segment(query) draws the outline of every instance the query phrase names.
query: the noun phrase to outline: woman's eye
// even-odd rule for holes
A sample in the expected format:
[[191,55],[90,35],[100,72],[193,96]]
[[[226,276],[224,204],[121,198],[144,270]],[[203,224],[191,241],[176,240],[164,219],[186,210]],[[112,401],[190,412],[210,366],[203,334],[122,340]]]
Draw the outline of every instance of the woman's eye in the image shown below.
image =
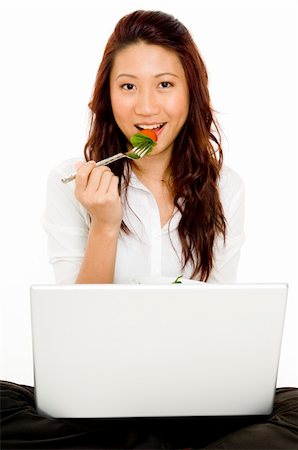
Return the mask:
[[162,88],[168,88],[172,86],[173,85],[169,82],[163,81],[165,82],[161,82],[160,85]]
[[127,84],[122,85],[122,88],[126,90],[132,90],[134,89],[134,85],[129,83],[125,83]]

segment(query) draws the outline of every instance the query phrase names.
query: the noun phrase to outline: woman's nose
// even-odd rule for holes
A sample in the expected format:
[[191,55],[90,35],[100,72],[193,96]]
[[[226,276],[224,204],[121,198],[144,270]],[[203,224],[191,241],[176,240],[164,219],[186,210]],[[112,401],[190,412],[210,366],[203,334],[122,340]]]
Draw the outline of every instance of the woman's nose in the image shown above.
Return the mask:
[[160,111],[160,107],[158,99],[156,95],[150,90],[143,90],[138,93],[136,100],[135,107],[135,113],[139,115],[147,116],[154,115],[158,114]]

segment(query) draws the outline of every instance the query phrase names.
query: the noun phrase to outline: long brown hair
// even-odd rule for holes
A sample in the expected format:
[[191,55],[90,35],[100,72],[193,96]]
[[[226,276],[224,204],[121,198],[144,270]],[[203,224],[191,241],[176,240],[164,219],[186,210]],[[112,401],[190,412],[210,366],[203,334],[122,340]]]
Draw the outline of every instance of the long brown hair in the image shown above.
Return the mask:
[[[93,159],[97,161],[120,151],[126,148],[126,139],[114,120],[111,104],[109,80],[113,62],[117,52],[130,45],[141,41],[150,44],[160,45],[176,53],[180,59],[184,69],[190,95],[189,113],[186,121],[175,141],[169,168],[173,179],[174,203],[182,215],[178,228],[178,231],[182,246],[182,261],[183,269],[189,261],[193,268],[192,277],[198,277],[203,281],[207,280],[213,266],[213,254],[215,239],[220,233],[225,239],[226,223],[218,189],[218,180],[223,158],[220,133],[211,106],[208,88],[208,77],[206,68],[197,48],[187,28],[171,15],[158,11],[143,11],[139,10],[125,16],[119,21],[107,43],[97,75],[92,98],[89,106],[92,112],[89,137],[84,149],[86,160]],[[129,163],[123,160],[113,163],[113,172],[121,179],[125,178],[125,168]]]

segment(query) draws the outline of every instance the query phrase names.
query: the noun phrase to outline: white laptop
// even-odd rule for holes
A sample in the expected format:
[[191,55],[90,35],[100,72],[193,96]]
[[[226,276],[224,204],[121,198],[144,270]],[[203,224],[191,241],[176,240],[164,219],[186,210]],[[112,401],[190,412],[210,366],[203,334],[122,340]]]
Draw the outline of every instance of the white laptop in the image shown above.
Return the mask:
[[113,418],[266,415],[272,411],[277,375],[287,295],[287,284],[237,284],[233,285],[183,284],[169,285],[67,285],[31,286],[32,327],[36,402],[39,414],[59,418]]

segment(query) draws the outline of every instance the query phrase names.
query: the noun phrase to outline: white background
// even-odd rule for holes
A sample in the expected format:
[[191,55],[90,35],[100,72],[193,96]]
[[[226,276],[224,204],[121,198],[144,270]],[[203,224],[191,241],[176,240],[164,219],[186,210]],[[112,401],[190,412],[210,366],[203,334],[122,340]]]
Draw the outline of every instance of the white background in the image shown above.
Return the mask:
[[40,220],[45,201],[46,178],[52,166],[72,156],[82,155],[88,128],[88,103],[104,46],[116,23],[123,15],[137,9],[160,9],[177,17],[190,29],[209,70],[211,99],[225,135],[224,146],[226,162],[241,174],[246,186],[246,243],[243,249],[238,282],[288,282],[290,287],[278,382],[280,386],[298,386],[297,373],[297,299],[298,295],[297,264],[297,162],[297,34],[297,2],[287,0],[225,1],[157,1],[153,0],[123,1],[27,1],[2,1],[1,16],[1,227],[1,359],[0,378],[22,383],[33,384],[29,299],[29,285],[36,283],[53,283],[52,270],[47,261],[46,236],[41,227]]

